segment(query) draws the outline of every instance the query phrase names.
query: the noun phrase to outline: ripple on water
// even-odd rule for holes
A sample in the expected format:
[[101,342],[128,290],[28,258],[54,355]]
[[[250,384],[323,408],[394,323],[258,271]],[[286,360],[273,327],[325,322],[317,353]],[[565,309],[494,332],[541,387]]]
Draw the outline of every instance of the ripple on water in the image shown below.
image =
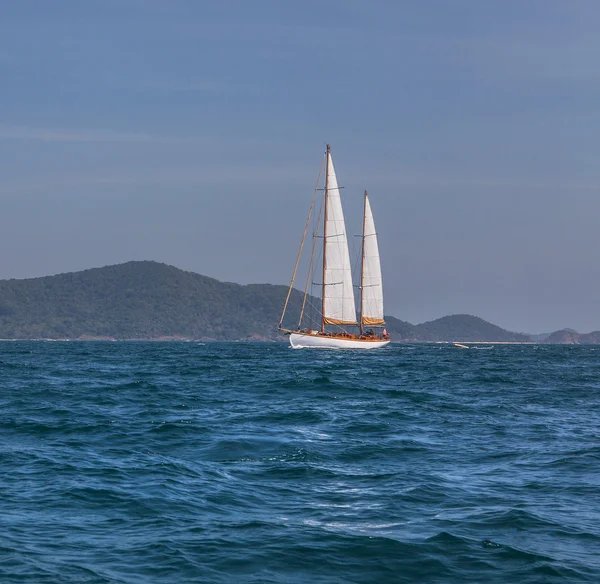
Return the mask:
[[283,582],[600,582],[600,519],[597,463],[600,420],[600,353],[595,347],[499,346],[483,351],[460,351],[441,345],[391,346],[372,355],[341,351],[291,351],[284,345],[252,343],[48,343],[16,342],[1,344],[0,447],[0,581],[5,582],[89,583]]

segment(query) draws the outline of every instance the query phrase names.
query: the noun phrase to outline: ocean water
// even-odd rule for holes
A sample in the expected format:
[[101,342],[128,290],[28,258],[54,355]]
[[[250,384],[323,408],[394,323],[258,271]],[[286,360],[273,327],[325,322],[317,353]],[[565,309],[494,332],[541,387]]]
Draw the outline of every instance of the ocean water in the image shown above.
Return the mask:
[[600,582],[600,348],[589,346],[494,346],[490,349],[459,349],[445,345],[393,345],[375,352],[293,350],[282,344],[236,343],[47,342],[1,342],[0,347],[0,583],[170,583],[215,582],[333,583],[360,582],[511,583]]

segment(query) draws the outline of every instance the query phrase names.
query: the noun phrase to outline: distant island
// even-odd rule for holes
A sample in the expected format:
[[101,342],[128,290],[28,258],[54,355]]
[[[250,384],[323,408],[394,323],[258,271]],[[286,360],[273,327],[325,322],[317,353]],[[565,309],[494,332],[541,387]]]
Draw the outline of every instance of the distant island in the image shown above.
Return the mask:
[[[0,280],[0,339],[29,339],[204,340],[227,341],[257,340],[268,341],[285,340],[277,328],[288,286],[265,284],[241,285],[218,280],[152,261],[135,261],[82,271],[30,279]],[[464,314],[448,316],[416,325],[398,319],[386,315],[387,329],[395,342],[533,342],[535,336],[507,331],[480,318]],[[581,335],[570,329],[551,333],[541,343],[600,343],[600,331]],[[302,293],[293,290],[285,326],[295,329],[302,305]],[[319,304],[314,298],[309,303]]]

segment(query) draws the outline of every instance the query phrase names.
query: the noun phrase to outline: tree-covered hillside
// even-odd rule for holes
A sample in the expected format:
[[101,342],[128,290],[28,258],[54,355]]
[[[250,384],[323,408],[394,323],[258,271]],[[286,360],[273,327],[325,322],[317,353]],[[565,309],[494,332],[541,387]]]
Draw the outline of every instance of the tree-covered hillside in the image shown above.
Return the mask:
[[[286,286],[260,285],[241,285],[223,282],[163,264],[143,261],[33,279],[0,281],[0,338],[49,338],[110,337],[122,339],[172,337],[216,339],[239,339],[255,337],[276,338],[276,329],[287,290]],[[301,294],[295,290],[290,300],[290,324],[299,313]]]
[[417,338],[422,341],[444,341],[448,342],[459,341],[527,342],[531,340],[529,335],[507,331],[480,318],[472,315],[461,314],[447,316],[415,326]]
[[543,343],[558,344],[600,344],[600,331],[594,331],[590,333],[584,334],[579,333],[570,329],[564,329],[554,332],[544,339]]
[[[34,279],[0,281],[0,338],[94,338],[138,339],[181,338],[227,340],[258,339],[284,339],[277,327],[287,291],[287,286],[264,284],[242,285],[223,282],[157,262],[141,261]],[[528,340],[526,336],[511,333],[478,318],[466,315],[454,315],[419,325],[413,325],[390,316],[386,317],[388,330],[395,341],[495,341]],[[302,294],[295,289],[292,294],[284,327],[295,328],[301,308]],[[320,300],[309,299],[308,304],[320,306]]]

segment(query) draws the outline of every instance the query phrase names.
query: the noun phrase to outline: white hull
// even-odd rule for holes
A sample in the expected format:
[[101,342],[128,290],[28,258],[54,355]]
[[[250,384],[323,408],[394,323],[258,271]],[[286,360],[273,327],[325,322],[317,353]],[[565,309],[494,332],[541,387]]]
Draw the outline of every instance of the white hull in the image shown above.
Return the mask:
[[347,349],[371,349],[380,348],[388,344],[390,340],[380,340],[374,341],[368,340],[350,339],[298,333],[290,333],[290,344],[292,348],[324,348]]

